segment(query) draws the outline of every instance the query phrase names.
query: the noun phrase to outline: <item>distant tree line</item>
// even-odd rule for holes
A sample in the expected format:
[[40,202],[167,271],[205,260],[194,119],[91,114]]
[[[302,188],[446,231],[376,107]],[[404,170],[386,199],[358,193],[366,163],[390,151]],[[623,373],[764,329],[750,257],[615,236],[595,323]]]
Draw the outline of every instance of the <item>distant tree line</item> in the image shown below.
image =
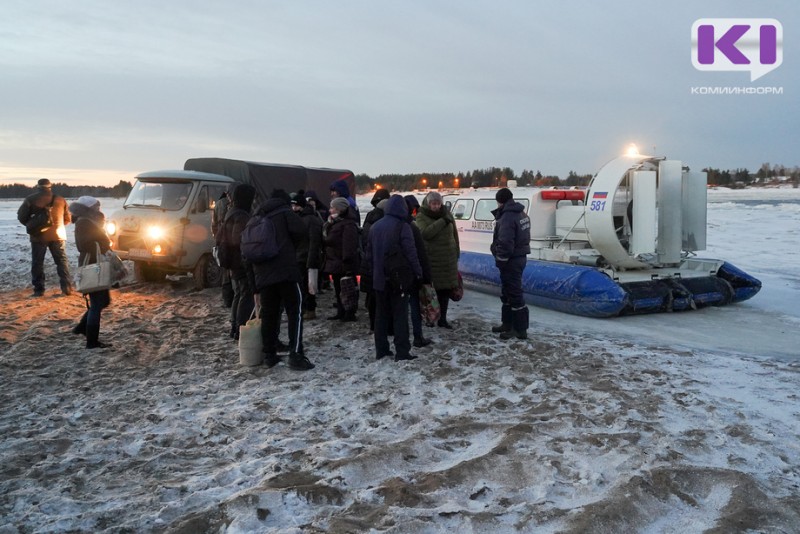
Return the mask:
[[516,175],[515,171],[508,167],[492,167],[485,169],[478,169],[464,173],[421,173],[399,174],[381,174],[374,178],[366,174],[360,174],[355,176],[357,192],[362,194],[374,189],[378,186],[395,191],[407,191],[417,189],[443,189],[477,187],[506,187],[509,181],[516,181],[517,186],[535,186],[539,187],[560,186],[586,186],[592,178],[591,174],[580,175],[571,170],[564,180],[557,176],[551,175],[544,175],[539,171],[523,170],[520,175]]
[[782,165],[772,165],[764,162],[756,173],[751,173],[745,168],[730,170],[723,170],[712,168],[704,168],[703,171],[707,173],[708,179],[708,184],[733,188],[739,188],[752,185],[763,185],[783,183],[788,183],[797,188],[800,184],[800,167],[789,168]]
[[[592,174],[579,174],[571,170],[565,179],[555,175],[543,175],[540,171],[524,170],[519,176],[509,167],[492,167],[485,169],[477,169],[470,172],[389,174],[381,174],[374,178],[366,174],[355,175],[356,193],[361,194],[370,192],[378,186],[394,191],[408,191],[418,189],[445,189],[475,187],[502,187],[515,180],[518,186],[553,187],[587,186],[592,178]],[[800,167],[796,166],[792,168],[764,163],[756,173],[751,173],[746,169],[723,170],[707,167],[702,170],[707,173],[709,185],[735,188],[753,185],[765,185],[779,183],[791,183],[796,189],[800,184]],[[53,192],[66,198],[75,198],[86,195],[97,197],[125,198],[132,189],[132,183],[122,180],[114,187],[100,186],[73,186],[62,183],[53,183]],[[17,183],[13,184],[0,184],[0,198],[23,198],[33,193],[37,187]]]
[[[81,196],[92,196],[98,198],[125,198],[132,189],[132,183],[121,180],[118,184],[112,187],[102,186],[73,186],[62,183],[53,183],[52,188],[54,193],[65,198],[77,198]],[[17,183],[12,184],[0,184],[0,198],[24,198],[38,190],[36,185],[31,186]]]

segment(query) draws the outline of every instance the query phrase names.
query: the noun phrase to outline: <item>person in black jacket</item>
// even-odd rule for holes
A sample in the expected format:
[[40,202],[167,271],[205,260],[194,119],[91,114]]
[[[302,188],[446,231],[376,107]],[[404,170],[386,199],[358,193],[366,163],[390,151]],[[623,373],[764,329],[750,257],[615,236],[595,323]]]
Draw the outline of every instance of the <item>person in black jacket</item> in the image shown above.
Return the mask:
[[512,192],[507,188],[501,188],[496,195],[498,208],[492,211],[496,219],[491,247],[491,252],[500,271],[502,308],[501,313],[502,321],[500,325],[492,328],[492,332],[499,332],[501,339],[515,338],[526,339],[529,320],[529,310],[525,304],[522,288],[522,274],[527,262],[527,256],[530,252],[530,220],[521,204],[514,201]]
[[350,208],[349,204],[345,198],[337,197],[332,200],[330,207],[330,216],[323,229],[325,250],[325,272],[330,274],[333,279],[336,298],[337,312],[334,316],[328,317],[329,320],[356,321],[355,309],[346,311],[341,299],[341,279],[346,276],[355,276],[359,269],[360,264],[359,249],[359,231],[355,213]]
[[316,291],[310,292],[311,287],[318,287],[318,275],[322,260],[322,233],[323,223],[315,209],[307,204],[304,191],[291,194],[291,203],[293,211],[299,215],[307,230],[307,238],[301,242],[296,251],[298,267],[301,271],[303,277],[300,285],[303,293],[302,307],[304,320],[316,319]]
[[233,252],[230,254],[233,262],[228,271],[233,293],[230,316],[231,326],[230,336],[238,340],[240,327],[246,324],[253,311],[254,305],[254,290],[250,285],[247,273],[247,269],[242,259],[240,247],[242,232],[250,218],[252,205],[256,192],[255,188],[248,184],[240,184],[231,191],[230,203],[223,221],[219,226],[217,232],[227,232],[227,243],[233,246]]
[[17,217],[21,224],[26,225],[32,216],[38,212],[49,209],[51,215],[52,225],[41,231],[30,234],[32,257],[31,271],[33,290],[33,297],[43,296],[45,291],[45,281],[44,260],[48,248],[55,263],[57,274],[59,278],[62,294],[71,296],[73,289],[65,247],[66,237],[65,226],[71,222],[71,217],[64,198],[52,192],[52,184],[47,178],[38,180],[37,191],[27,197],[18,210]]
[[[69,210],[75,223],[75,229],[74,233],[77,248],[79,252],[79,266],[88,258],[88,263],[97,263],[97,246],[102,254],[106,253],[110,248],[110,240],[105,231],[105,216],[100,210],[100,203],[96,198],[89,196],[83,196],[69,205]],[[81,318],[77,326],[73,330],[73,334],[86,334],[86,348],[90,349],[111,347],[110,344],[99,341],[99,335],[101,315],[102,310],[110,304],[110,294],[109,289],[88,293],[88,309]]]
[[290,345],[289,368],[296,370],[309,370],[315,367],[304,354],[303,343],[302,292],[300,288],[301,275],[296,260],[296,249],[306,237],[307,229],[298,215],[293,212],[290,206],[290,196],[284,191],[276,188],[270,197],[259,209],[255,216],[268,216],[274,224],[279,251],[278,256],[256,264],[246,263],[251,284],[256,292],[256,303],[261,305],[263,350],[265,354],[265,363],[269,368],[281,361],[277,353],[282,304],[287,313]]

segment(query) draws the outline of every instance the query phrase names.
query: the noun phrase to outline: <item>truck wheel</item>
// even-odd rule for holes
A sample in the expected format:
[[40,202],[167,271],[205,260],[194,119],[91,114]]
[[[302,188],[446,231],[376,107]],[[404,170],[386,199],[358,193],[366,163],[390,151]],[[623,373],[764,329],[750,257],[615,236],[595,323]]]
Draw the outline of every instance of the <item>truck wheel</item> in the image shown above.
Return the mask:
[[137,282],[160,282],[164,280],[166,276],[166,272],[155,266],[151,266],[142,261],[134,261],[134,275]]
[[218,287],[221,285],[223,274],[222,270],[210,254],[206,254],[201,257],[196,266],[193,273],[196,288],[201,289],[212,287]]

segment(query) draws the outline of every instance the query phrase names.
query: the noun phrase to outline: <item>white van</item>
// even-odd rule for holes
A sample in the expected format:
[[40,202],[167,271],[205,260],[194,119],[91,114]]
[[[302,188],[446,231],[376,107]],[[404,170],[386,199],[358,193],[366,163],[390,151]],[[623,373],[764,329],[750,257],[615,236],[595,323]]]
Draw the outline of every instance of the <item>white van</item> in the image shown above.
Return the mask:
[[135,184],[120,210],[113,213],[107,222],[107,230],[112,241],[112,249],[124,260],[132,260],[137,280],[151,282],[163,280],[167,274],[181,274],[192,273],[198,288],[220,286],[222,272],[212,257],[211,252],[214,242],[211,232],[211,214],[215,203],[234,180],[228,176],[192,171],[173,170],[148,172],[137,175]]

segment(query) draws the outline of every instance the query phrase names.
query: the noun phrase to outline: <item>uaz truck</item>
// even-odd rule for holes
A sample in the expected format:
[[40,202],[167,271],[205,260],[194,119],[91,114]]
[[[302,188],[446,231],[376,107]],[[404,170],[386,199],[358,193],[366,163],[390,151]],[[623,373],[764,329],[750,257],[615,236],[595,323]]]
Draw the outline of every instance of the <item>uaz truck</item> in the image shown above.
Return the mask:
[[192,274],[197,288],[220,286],[222,273],[212,256],[214,241],[211,231],[211,214],[217,201],[233,182],[251,184],[257,190],[254,211],[277,187],[288,193],[302,189],[306,191],[314,190],[324,199],[333,181],[346,180],[351,191],[355,191],[355,178],[351,171],[342,169],[314,168],[292,165],[253,162],[220,158],[194,158],[186,161],[183,170],[150,171],[137,175],[135,183],[122,208],[112,214],[107,223],[107,230],[112,242],[112,249],[124,260],[133,261],[136,280],[150,282],[163,280],[167,274]]

